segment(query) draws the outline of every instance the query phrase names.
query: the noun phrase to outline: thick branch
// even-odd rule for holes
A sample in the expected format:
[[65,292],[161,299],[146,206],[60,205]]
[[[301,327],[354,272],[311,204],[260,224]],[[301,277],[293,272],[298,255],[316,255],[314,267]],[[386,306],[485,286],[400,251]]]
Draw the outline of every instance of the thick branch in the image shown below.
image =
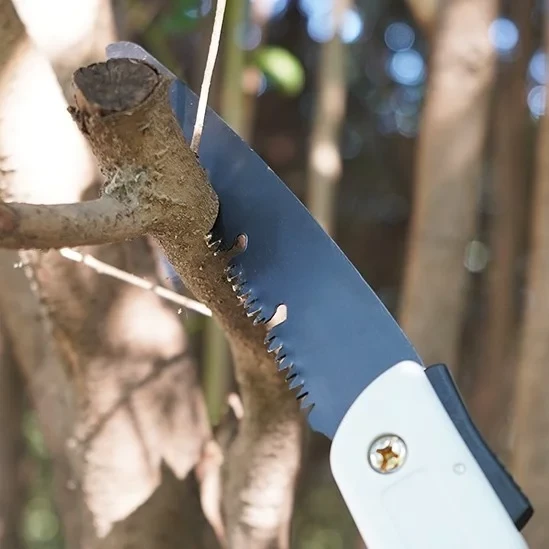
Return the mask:
[[99,199],[81,203],[52,205],[38,205],[19,203],[0,203],[0,247],[11,249],[39,249],[69,247],[117,242],[138,237],[146,232],[147,222],[140,209],[136,210],[107,195]]
[[[218,211],[218,200],[194,154],[184,139],[171,108],[168,95],[171,79],[160,75],[155,69],[147,64],[127,59],[115,59],[77,70],[74,79],[77,107],[70,110],[100,162],[101,170],[109,181],[121,180],[110,192],[118,198],[131,196],[153,208],[161,208],[154,213],[157,223],[152,232],[175,224],[188,232],[192,240],[203,239],[213,225]],[[138,174],[145,183],[137,188],[131,184]]]

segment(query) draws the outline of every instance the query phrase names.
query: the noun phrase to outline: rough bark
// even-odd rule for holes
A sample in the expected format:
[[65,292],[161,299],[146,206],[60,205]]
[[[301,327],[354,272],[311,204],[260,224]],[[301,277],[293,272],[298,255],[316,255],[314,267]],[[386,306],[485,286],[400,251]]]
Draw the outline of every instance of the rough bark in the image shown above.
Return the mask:
[[[244,412],[235,441],[229,449],[225,478],[225,498],[232,504],[224,506],[229,546],[254,548],[287,547],[289,520],[292,508],[293,486],[299,465],[302,418],[297,405],[264,346],[265,325],[254,326],[238,303],[225,271],[226,259],[223,253],[215,255],[206,242],[217,213],[217,200],[197,159],[185,141],[169,106],[168,95],[169,80],[157,75],[157,85],[144,102],[136,97],[129,82],[120,87],[123,78],[113,79],[103,76],[115,71],[121,75],[136,65],[142,66],[144,73],[152,70],[143,64],[121,60],[115,60],[80,71],[75,77],[77,88],[77,108],[72,112],[90,143],[108,181],[114,174],[127,183],[126,189],[142,195],[143,187],[135,182],[135,161],[137,157],[144,176],[146,201],[150,208],[162,207],[162,215],[155,218],[149,232],[159,243],[187,286],[197,298],[209,306],[228,336],[235,360],[236,375],[243,401]],[[103,81],[101,89],[107,94],[124,95],[127,101],[119,112],[104,113],[100,99],[94,92],[97,78]]]
[[511,450],[509,436],[512,409],[509,405],[514,395],[516,375],[516,356],[518,309],[519,256],[522,252],[527,193],[525,181],[529,173],[530,157],[529,152],[530,118],[525,99],[527,68],[531,53],[531,17],[534,1],[510,3],[509,17],[518,25],[520,39],[511,62],[505,59],[500,65],[500,71],[494,91],[495,99],[493,114],[491,145],[491,181],[489,197],[488,231],[490,260],[483,284],[486,297],[486,318],[481,322],[482,336],[474,335],[482,341],[478,366],[468,373],[470,389],[466,395],[470,410],[479,428],[497,454],[506,462]]
[[0,473],[0,546],[12,549],[22,549],[20,534],[21,521],[25,495],[25,481],[23,477],[23,466],[25,447],[22,431],[22,421],[25,402],[23,384],[4,328],[0,323]]
[[497,0],[451,0],[443,7],[433,49],[432,65],[420,131],[415,173],[416,183],[400,312],[401,323],[427,364],[443,362],[456,369],[468,278],[464,265],[465,250],[474,233],[478,190],[481,177],[484,145],[488,119],[490,90],[492,86],[495,58],[489,35],[489,26],[497,13]]
[[[0,307],[14,343],[14,352],[25,373],[57,473],[57,488],[68,547],[118,548],[131,544],[136,547],[206,547],[212,535],[200,527],[204,519],[196,516],[200,500],[190,473],[200,459],[205,444],[210,438],[204,405],[178,314],[153,294],[102,278],[83,266],[66,262],[57,252],[31,253],[24,254],[42,305],[29,292],[22,272],[3,264],[6,283],[0,292]],[[2,0],[0,4],[0,25],[2,40],[0,51],[0,155],[3,169],[2,188],[4,198],[34,203],[77,202],[94,184],[96,168],[85,141],[68,115],[62,93],[49,66],[30,41],[10,2]],[[103,260],[160,283],[149,243],[143,239],[127,244],[90,249]],[[124,194],[123,182],[114,178],[109,188],[116,197]],[[26,284],[28,292],[16,295],[12,283]],[[107,195],[101,204],[114,203]],[[29,227],[22,221],[13,227]]]
[[321,46],[318,63],[315,112],[311,133],[308,166],[307,204],[314,217],[329,234],[334,234],[337,211],[337,188],[342,172],[342,163],[339,144],[341,127],[344,120],[347,95],[347,66],[346,47],[339,35],[344,15],[351,3],[347,0],[337,0],[334,5],[332,23],[335,30],[333,38]]
[[[549,353],[549,317],[547,313],[549,306],[549,287],[547,283],[549,276],[549,159],[547,152],[549,145],[549,117],[545,114],[540,120],[537,148],[535,180],[531,211],[530,246],[527,273],[527,287],[518,361],[517,392],[513,430],[513,470],[519,483],[532,501],[536,514],[525,530],[527,540],[532,549],[546,547],[549,543],[549,532],[544,520],[549,514],[549,502],[547,495],[549,488],[549,439],[546,435],[549,430],[549,401],[547,397]],[[544,35],[545,49],[549,53],[549,12],[545,9]]]

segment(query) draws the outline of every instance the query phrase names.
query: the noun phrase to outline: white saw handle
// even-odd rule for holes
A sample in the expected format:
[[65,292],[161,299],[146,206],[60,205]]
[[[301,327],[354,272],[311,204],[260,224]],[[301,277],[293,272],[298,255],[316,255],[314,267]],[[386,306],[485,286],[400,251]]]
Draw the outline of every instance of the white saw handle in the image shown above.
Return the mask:
[[[332,473],[368,549],[528,549],[526,542],[514,524],[445,410],[429,381],[422,366],[412,361],[403,361],[386,371],[367,387],[348,410],[333,439],[330,456]],[[407,454],[402,465],[390,473],[379,473],[369,463],[369,450],[371,443],[382,435],[396,435],[404,441]]]

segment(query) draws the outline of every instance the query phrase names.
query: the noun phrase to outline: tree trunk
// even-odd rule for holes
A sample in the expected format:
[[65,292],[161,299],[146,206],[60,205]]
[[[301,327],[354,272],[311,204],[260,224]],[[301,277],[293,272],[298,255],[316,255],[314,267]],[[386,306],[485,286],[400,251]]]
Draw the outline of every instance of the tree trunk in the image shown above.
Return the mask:
[[326,232],[334,236],[338,200],[337,189],[342,172],[342,163],[340,149],[340,132],[345,116],[347,93],[347,63],[346,48],[340,37],[341,30],[344,16],[351,3],[347,0],[337,0],[330,15],[334,34],[333,38],[321,46],[318,63],[315,111],[311,133],[308,166],[307,204],[312,214]]
[[529,137],[531,133],[529,112],[525,101],[527,70],[532,48],[531,17],[534,1],[510,3],[509,17],[517,24],[520,38],[513,60],[500,62],[500,72],[495,89],[491,146],[491,181],[489,197],[488,231],[490,254],[490,261],[482,283],[487,312],[479,327],[481,332],[474,335],[480,342],[480,355],[478,365],[467,372],[467,385],[471,387],[466,393],[470,411],[483,435],[500,458],[507,462],[511,450],[509,436],[511,417],[510,403],[513,399],[516,380],[516,352],[518,320],[519,270],[517,266],[523,247],[527,192],[526,180],[530,173]]
[[483,152],[488,120],[490,91],[492,87],[495,58],[489,35],[489,27],[497,13],[497,0],[452,0],[447,2],[440,15],[440,25],[434,40],[430,74],[421,127],[416,162],[416,183],[400,312],[401,324],[427,364],[443,362],[456,369],[468,278],[464,265],[465,248],[474,234],[478,191],[482,173]]
[[[69,548],[151,547],[210,547],[211,532],[204,528],[194,479],[189,475],[200,460],[204,446],[211,436],[193,362],[189,356],[186,337],[175,309],[167,306],[155,295],[99,276],[82,265],[69,263],[57,253],[26,253],[27,271],[42,303],[41,309],[33,295],[25,297],[28,308],[20,310],[21,295],[14,292],[15,287],[5,283],[0,293],[0,304],[18,361],[23,368],[57,471],[57,492]],[[32,44],[9,0],[0,0],[0,26],[3,30],[0,58],[0,156],[2,160],[4,197],[36,203],[69,202],[94,195],[96,167],[87,145],[67,113],[63,96],[49,65]],[[149,243],[143,239],[126,244],[109,245],[88,250],[110,263],[160,283]],[[25,344],[30,325],[38,332],[37,342],[53,334],[55,343],[39,353],[33,353],[36,343]],[[23,272],[12,270],[4,279],[21,285]],[[25,325],[25,314],[34,319]]]
[[434,27],[438,12],[443,4],[443,0],[408,0],[409,7],[418,25],[426,35],[431,35],[436,30]]
[[[527,272],[527,288],[518,362],[517,390],[513,442],[513,469],[518,481],[532,502],[536,515],[526,529],[526,537],[532,549],[539,549],[549,546],[549,533],[545,521],[549,513],[549,500],[547,496],[549,488],[549,462],[547,458],[549,450],[549,404],[547,396],[549,353],[549,287],[547,283],[549,276],[549,157],[547,153],[549,146],[549,118],[546,113],[540,120],[537,150],[536,171],[532,204],[529,262]],[[549,53],[549,5],[545,1],[545,18],[544,31],[545,50]]]

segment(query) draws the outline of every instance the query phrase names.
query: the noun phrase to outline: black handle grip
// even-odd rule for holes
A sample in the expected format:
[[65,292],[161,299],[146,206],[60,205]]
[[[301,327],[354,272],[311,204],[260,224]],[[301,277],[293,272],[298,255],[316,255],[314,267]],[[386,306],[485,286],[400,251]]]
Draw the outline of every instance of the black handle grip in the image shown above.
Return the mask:
[[471,419],[460,394],[447,367],[443,363],[426,368],[425,373],[443,405],[466,444],[486,476],[519,531],[525,526],[533,514],[533,509],[529,501],[494,453],[485,442]]

